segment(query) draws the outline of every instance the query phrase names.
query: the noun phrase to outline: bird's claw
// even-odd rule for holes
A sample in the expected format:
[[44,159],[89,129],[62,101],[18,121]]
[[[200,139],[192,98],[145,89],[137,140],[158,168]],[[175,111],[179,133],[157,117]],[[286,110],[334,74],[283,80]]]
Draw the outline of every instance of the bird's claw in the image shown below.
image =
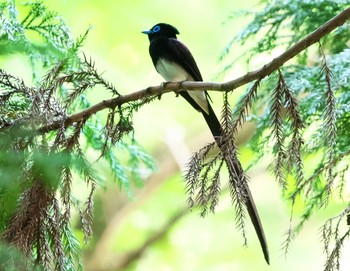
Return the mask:
[[162,88],[166,88],[166,87],[169,83],[173,83],[171,82],[162,82],[161,84]]
[[188,80],[185,80],[177,82],[178,88],[179,89],[175,91],[176,95],[176,97],[178,97],[180,92],[184,90],[183,89],[182,87],[184,82],[185,82]]

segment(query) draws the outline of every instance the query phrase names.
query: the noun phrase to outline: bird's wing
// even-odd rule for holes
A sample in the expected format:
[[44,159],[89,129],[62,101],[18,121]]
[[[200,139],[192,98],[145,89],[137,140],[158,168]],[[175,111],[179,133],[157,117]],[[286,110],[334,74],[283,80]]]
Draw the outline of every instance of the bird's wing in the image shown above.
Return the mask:
[[190,74],[194,81],[203,81],[201,74],[197,65],[194,59],[194,58],[189,50],[182,42],[177,39],[173,38],[169,38],[168,41],[169,53],[173,55],[171,55],[171,59],[176,60],[181,67],[182,67]]
[[[201,74],[197,65],[194,58],[189,50],[182,42],[177,39],[169,38],[168,41],[169,55],[169,59],[176,61],[176,64],[180,66],[187,72],[190,77],[189,80],[198,81],[203,81]],[[210,105],[208,101],[209,94],[205,91],[188,91],[186,92],[182,92],[180,93],[195,109],[205,113],[208,115],[211,114]]]

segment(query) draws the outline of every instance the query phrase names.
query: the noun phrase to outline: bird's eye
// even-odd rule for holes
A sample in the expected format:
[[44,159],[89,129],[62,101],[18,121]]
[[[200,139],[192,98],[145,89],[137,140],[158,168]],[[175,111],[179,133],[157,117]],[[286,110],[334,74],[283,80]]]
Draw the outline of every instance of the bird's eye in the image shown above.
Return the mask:
[[152,31],[154,33],[158,32],[160,30],[160,26],[155,26]]

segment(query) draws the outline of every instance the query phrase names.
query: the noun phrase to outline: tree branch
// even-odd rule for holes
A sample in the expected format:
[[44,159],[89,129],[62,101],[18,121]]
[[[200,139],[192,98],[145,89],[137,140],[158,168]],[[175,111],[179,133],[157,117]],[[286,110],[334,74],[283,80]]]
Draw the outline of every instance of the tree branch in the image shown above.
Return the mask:
[[279,56],[259,69],[248,73],[236,79],[224,83],[202,82],[195,81],[173,82],[157,86],[149,87],[145,89],[111,99],[102,101],[78,113],[70,115],[65,120],[56,121],[51,124],[39,128],[38,132],[43,133],[57,129],[63,125],[68,126],[73,123],[89,117],[97,112],[108,108],[112,109],[116,107],[129,102],[156,95],[167,93],[172,91],[191,90],[231,91],[239,87],[255,80],[264,78],[279,68],[285,63],[310,46],[315,43],[335,29],[345,23],[350,17],[350,8],[348,8],[343,11],[322,25],[306,37],[295,44]]
[[128,253],[113,266],[113,270],[117,271],[120,270],[124,270],[137,260],[142,257],[145,252],[155,243],[163,238],[178,221],[183,218],[188,212],[192,211],[186,206],[185,208],[181,209],[169,218],[163,226],[156,232],[147,238],[143,244],[136,249]]

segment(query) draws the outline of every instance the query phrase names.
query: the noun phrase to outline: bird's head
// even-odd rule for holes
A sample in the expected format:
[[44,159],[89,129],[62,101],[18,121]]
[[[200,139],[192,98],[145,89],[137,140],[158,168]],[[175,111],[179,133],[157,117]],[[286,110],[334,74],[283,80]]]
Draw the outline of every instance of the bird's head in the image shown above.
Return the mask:
[[174,27],[168,24],[163,23],[159,23],[154,26],[149,30],[142,31],[142,33],[147,34],[149,38],[149,39],[151,42],[154,38],[159,37],[176,38],[176,35],[179,34],[179,31]]

